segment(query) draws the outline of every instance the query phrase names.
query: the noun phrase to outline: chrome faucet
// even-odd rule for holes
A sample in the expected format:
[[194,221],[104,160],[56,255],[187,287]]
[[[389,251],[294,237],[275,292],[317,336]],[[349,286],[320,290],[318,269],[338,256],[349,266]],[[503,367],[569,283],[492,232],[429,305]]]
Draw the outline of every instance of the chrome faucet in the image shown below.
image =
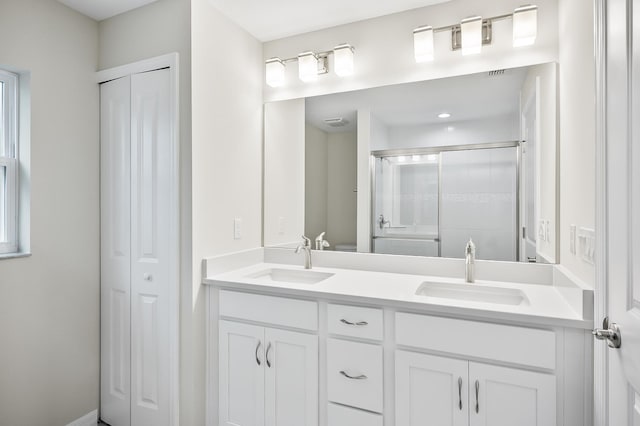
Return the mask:
[[295,252],[296,254],[300,253],[301,250],[304,250],[305,254],[305,261],[304,268],[307,269],[311,269],[312,267],[311,256],[311,240],[305,236],[304,235],[302,236],[303,240],[303,244],[299,245],[296,249]]
[[330,247],[330,245],[328,241],[324,240],[324,238],[325,232],[323,232],[315,238],[315,249],[318,250],[324,250],[324,248],[329,247]]
[[468,283],[475,283],[475,258],[476,248],[471,238],[465,248],[465,281]]

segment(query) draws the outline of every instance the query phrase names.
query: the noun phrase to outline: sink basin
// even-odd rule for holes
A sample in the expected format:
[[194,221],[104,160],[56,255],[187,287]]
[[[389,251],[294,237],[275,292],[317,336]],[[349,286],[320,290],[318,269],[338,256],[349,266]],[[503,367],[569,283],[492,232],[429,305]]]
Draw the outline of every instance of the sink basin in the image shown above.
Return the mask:
[[423,282],[417,289],[415,294],[421,296],[468,301],[508,305],[517,305],[528,304],[528,300],[525,294],[519,289],[496,287],[473,284],[464,284],[433,282]]
[[329,278],[335,274],[331,273],[321,272],[310,270],[296,270],[276,268],[270,268],[247,276],[247,278],[264,281],[271,282],[291,283],[298,284],[315,284]]

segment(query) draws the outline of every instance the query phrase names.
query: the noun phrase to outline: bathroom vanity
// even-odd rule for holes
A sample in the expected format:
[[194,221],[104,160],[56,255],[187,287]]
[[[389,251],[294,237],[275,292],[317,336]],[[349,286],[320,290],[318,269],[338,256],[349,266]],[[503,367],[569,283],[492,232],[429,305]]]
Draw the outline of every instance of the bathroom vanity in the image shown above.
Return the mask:
[[489,262],[478,262],[478,282],[465,284],[461,259],[433,259],[314,251],[314,269],[306,270],[301,265],[302,258],[285,249],[259,249],[207,260],[203,282],[208,285],[208,425],[394,426],[445,425],[529,426],[567,426],[588,425],[591,421],[591,321],[592,292],[572,282],[556,266]]

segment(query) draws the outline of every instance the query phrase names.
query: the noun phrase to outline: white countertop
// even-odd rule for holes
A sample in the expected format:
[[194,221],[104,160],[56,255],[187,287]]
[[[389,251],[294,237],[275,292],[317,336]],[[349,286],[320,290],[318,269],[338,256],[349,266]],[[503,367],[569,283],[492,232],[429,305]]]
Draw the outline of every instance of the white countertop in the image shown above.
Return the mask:
[[310,271],[330,273],[335,275],[314,284],[304,284],[270,281],[249,277],[266,269],[281,269],[304,271],[301,266],[266,263],[259,263],[227,272],[208,276],[202,282],[219,287],[289,296],[326,299],[339,302],[363,303],[462,318],[493,320],[501,322],[591,329],[593,320],[582,318],[571,306],[555,286],[544,284],[528,284],[492,281],[478,281],[473,285],[520,289],[526,296],[529,302],[518,305],[512,305],[424,296],[415,294],[419,286],[427,280],[442,283],[464,283],[461,279],[442,277],[322,267],[315,267]]

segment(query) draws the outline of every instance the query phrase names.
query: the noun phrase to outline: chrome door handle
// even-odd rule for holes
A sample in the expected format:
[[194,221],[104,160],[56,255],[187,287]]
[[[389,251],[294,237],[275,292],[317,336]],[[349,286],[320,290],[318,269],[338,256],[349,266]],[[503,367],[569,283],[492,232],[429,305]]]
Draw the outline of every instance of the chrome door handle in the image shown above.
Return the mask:
[[255,350],[255,357],[257,365],[260,366],[261,364],[261,362],[258,355],[258,352],[261,346],[261,341],[259,340]]
[[459,403],[459,408],[461,411],[463,406],[462,401],[461,395],[462,387],[462,379],[460,376],[458,379]]
[[475,393],[476,399],[475,412],[478,413],[479,413],[479,382],[477,379],[475,382]]
[[360,380],[367,379],[367,376],[363,374],[356,376],[352,376],[347,373],[343,370],[339,372],[340,374],[349,379],[356,380]]
[[621,333],[619,327],[616,323],[609,323],[608,317],[604,317],[602,329],[594,329],[592,333],[596,339],[601,340],[606,340],[609,347],[612,348],[620,348],[621,344]]
[[265,357],[266,363],[269,368],[271,368],[271,363],[269,359],[269,354],[272,344],[271,346],[271,342],[269,342],[265,353]]
[[364,326],[368,325],[368,322],[364,321],[355,322],[351,322],[345,319],[341,319],[340,322],[342,322],[344,324],[351,326]]

